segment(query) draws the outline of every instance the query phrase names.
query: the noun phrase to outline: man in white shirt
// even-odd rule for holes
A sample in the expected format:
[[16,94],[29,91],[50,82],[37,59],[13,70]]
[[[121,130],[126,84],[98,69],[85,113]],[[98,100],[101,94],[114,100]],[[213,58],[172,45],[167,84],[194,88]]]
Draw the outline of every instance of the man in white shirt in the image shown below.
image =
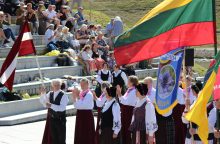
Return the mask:
[[53,10],[53,5],[50,4],[48,7],[48,8],[44,13],[44,14],[48,19],[49,24],[50,23],[54,21],[55,19],[56,17],[57,19],[57,14],[55,10]]
[[46,32],[45,33],[45,40],[46,44],[49,44],[51,42],[55,42],[56,33],[54,31],[54,25],[52,24],[50,24]]
[[151,77],[146,77],[144,80],[144,84],[147,84],[148,88],[148,90],[147,97],[152,101],[150,102],[155,103],[156,91],[156,90],[153,86],[153,78]]
[[[53,144],[66,144],[66,107],[69,101],[68,97],[61,89],[61,85],[62,83],[60,79],[56,79],[51,81],[53,82],[51,83],[52,87],[52,91],[46,94],[46,92],[44,88],[42,88],[41,93],[40,101],[44,107],[48,108],[48,114],[49,116],[47,120],[50,125],[47,126],[50,128],[48,134],[49,135],[51,136],[51,140]],[[45,131],[47,128],[46,126]]]

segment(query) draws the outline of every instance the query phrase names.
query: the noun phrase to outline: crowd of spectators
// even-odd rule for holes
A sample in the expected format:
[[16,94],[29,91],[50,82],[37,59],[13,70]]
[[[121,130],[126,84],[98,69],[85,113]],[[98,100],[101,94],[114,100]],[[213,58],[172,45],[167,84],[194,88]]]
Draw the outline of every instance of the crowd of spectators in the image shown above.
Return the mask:
[[103,25],[93,23],[87,19],[84,13],[84,9],[81,5],[81,0],[76,0],[71,3],[77,2],[79,7],[75,10],[70,7],[71,5],[68,1],[58,0],[44,0],[40,1],[36,0],[16,0],[14,1],[8,1],[3,4],[6,5],[14,5],[9,12],[6,8],[5,10],[0,12],[0,39],[2,39],[2,47],[8,47],[7,43],[15,40],[15,36],[10,27],[11,19],[11,15],[16,16],[16,24],[19,30],[25,21],[26,20],[28,21],[33,35],[44,35],[45,42],[48,52],[54,51],[59,51],[62,53],[71,51],[74,56],[84,67],[84,71],[85,75],[89,75],[93,74],[102,68],[103,63],[107,62],[111,71],[116,62],[115,61],[113,52],[113,40],[119,35],[123,32],[123,22],[119,16],[112,18],[106,26],[101,26]]
[[[51,1],[44,0],[40,1],[34,0],[18,0],[14,1],[8,1],[1,4],[2,8],[0,14],[0,36],[3,41],[2,44],[3,47],[8,47],[7,42],[8,44],[11,40],[15,41],[15,36],[10,28],[11,20],[11,16],[16,16],[16,24],[20,32],[22,26],[26,20],[28,21],[33,35],[44,35],[45,42],[48,50],[48,52],[55,50],[62,52],[68,51],[68,49],[72,49],[77,56],[78,54],[78,59],[81,59],[81,63],[85,65],[85,72],[87,75],[92,73],[102,68],[102,64],[110,59],[112,64],[113,54],[109,52],[113,50],[112,41],[115,37],[123,32],[123,24],[120,17],[115,17],[107,24],[106,29],[99,24],[94,24],[88,20],[84,14],[84,10],[81,4],[81,0],[74,0],[71,5],[68,1],[58,0],[49,0]],[[75,11],[69,6],[73,7],[74,3],[78,3],[79,8]],[[9,11],[6,7],[8,5],[13,6]]]

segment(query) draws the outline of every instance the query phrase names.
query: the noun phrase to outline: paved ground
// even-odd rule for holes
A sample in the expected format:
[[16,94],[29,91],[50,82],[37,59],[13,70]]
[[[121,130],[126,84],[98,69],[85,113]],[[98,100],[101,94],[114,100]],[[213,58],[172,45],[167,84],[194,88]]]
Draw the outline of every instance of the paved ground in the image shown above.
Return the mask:
[[[11,126],[6,126],[0,127],[0,144],[41,144],[45,123],[45,121],[39,121],[41,122],[37,122],[26,124]],[[75,116],[71,117],[68,117],[67,120],[67,144],[73,144],[74,137],[75,123]]]

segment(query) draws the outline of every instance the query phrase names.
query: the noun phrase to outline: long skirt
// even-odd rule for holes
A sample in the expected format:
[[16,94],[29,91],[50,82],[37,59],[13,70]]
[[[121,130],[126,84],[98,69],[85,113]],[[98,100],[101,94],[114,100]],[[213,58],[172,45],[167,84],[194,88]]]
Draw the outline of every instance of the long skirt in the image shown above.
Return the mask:
[[130,133],[129,128],[131,123],[133,112],[133,108],[135,107],[131,106],[121,105],[121,118],[122,126],[121,130],[122,136],[122,143],[125,144],[131,144],[131,131]]
[[185,140],[187,129],[187,125],[182,122],[182,114],[185,108],[185,106],[183,105],[178,104],[173,110],[173,115],[175,126],[175,143],[178,144],[185,144]]
[[158,122],[158,129],[155,134],[156,139],[156,143],[159,144],[175,144],[175,131],[174,120],[172,119],[167,119],[165,118],[164,120],[160,120],[156,121]]
[[[185,144],[203,144],[203,142],[201,141],[196,141],[195,139],[193,143],[192,140],[193,139],[186,138],[185,140]],[[208,143],[209,144],[213,144],[213,140],[209,140]]]
[[132,132],[132,144],[136,144],[137,138],[140,144],[147,144],[147,136],[146,138],[147,134],[146,136],[146,131],[140,131],[140,136],[138,139],[136,134],[138,133],[136,132]]
[[43,137],[42,142],[42,144],[52,144],[52,139],[50,129],[51,129],[50,116],[51,115],[47,114],[47,118],[45,128]]
[[120,133],[119,133],[117,138],[115,139],[113,139],[113,132],[112,128],[106,128],[102,129],[100,136],[100,142],[99,140],[100,144],[121,144],[120,141]]
[[95,144],[95,131],[94,120],[92,110],[77,110],[76,119],[75,129],[75,133],[74,144]]
[[96,129],[95,133],[96,135],[95,143],[98,144],[99,144],[100,138],[99,140],[100,136],[99,133],[100,125],[99,125],[101,118],[100,119],[101,115],[101,108],[98,108],[97,112],[98,110],[97,122]]

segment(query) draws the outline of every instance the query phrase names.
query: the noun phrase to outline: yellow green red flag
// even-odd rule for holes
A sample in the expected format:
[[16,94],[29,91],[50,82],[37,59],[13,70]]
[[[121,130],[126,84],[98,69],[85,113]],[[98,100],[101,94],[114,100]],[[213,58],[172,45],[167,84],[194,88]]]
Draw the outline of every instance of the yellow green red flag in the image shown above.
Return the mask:
[[117,64],[120,65],[132,63],[151,58],[157,57],[167,53],[180,47],[189,46],[195,46],[207,44],[211,44],[215,43],[214,36],[215,29],[214,28],[213,9],[213,5],[211,0],[165,0],[154,8],[136,23],[132,28],[116,38],[114,45],[115,47],[114,52]]
[[203,89],[199,94],[198,98],[194,104],[191,108],[189,112],[185,115],[185,118],[189,121],[195,123],[198,127],[198,132],[197,132],[200,138],[203,142],[203,143],[208,144],[208,138],[209,130],[208,125],[207,108],[207,103],[208,103],[210,98],[212,95],[214,89],[214,85],[216,81],[216,76],[218,72],[220,61],[219,61],[217,62],[216,63],[214,69],[205,85]]

